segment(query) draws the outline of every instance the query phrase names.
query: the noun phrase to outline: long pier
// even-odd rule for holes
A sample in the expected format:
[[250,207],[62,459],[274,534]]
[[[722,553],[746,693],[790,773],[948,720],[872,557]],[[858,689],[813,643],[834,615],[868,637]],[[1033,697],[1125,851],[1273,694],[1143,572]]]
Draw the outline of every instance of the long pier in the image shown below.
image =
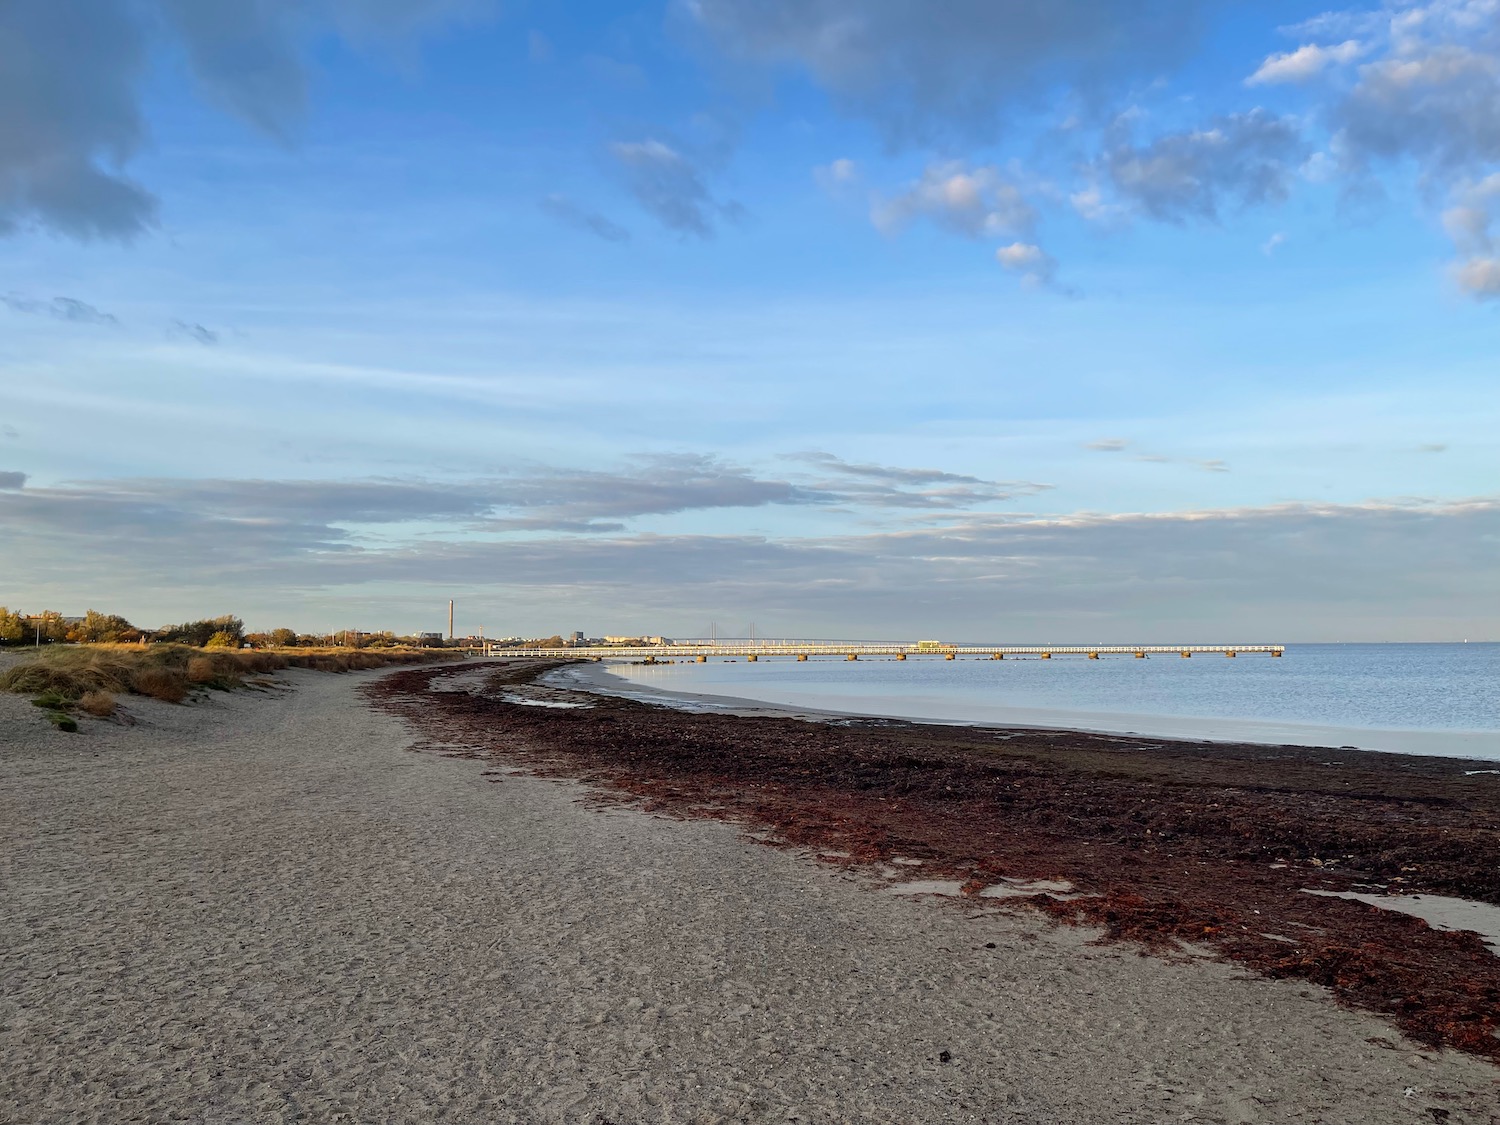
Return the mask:
[[1198,655],[1236,656],[1254,654],[1280,658],[1286,646],[1274,644],[1227,645],[950,645],[927,642],[903,642],[753,641],[691,642],[638,646],[514,647],[486,644],[485,655],[564,659],[618,659],[657,660],[688,658],[703,663],[712,658],[741,658],[751,662],[777,657],[805,661],[818,657],[857,660],[862,657],[956,659],[960,657],[998,659],[1009,657],[1048,659],[1071,656],[1097,660],[1105,656],[1131,656],[1138,658],[1159,655],[1187,658]]

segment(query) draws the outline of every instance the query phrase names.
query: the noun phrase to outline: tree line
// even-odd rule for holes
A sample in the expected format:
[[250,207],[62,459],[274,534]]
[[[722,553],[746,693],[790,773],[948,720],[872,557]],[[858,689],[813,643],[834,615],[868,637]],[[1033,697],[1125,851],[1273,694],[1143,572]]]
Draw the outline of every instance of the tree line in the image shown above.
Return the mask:
[[416,644],[416,638],[399,637],[390,631],[376,632],[347,631],[333,634],[306,634],[284,627],[262,632],[246,632],[243,620],[231,614],[152,629],[139,629],[122,616],[89,609],[82,618],[68,618],[54,610],[25,615],[0,605],[0,646],[70,643],[116,643],[135,644],[151,642],[175,643],[204,648],[279,647],[325,647],[332,643],[340,647],[377,648]]

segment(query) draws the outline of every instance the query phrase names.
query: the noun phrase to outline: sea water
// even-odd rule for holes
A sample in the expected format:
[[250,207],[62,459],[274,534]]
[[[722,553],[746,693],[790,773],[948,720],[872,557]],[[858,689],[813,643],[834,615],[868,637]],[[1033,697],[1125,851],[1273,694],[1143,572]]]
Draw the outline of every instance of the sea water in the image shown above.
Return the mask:
[[615,662],[603,666],[616,686],[709,697],[755,701],[797,708],[936,721],[1082,729],[1156,736],[1358,748],[1500,760],[1500,644],[1346,644],[1290,646],[1282,659],[1262,654],[1177,656],[1025,659],[816,659],[803,663],[788,658],[646,665]]

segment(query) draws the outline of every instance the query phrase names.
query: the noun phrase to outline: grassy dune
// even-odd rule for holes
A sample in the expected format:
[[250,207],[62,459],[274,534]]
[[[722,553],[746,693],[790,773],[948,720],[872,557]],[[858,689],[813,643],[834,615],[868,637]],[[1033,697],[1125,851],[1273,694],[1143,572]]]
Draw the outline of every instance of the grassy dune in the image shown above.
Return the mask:
[[131,645],[51,646],[0,674],[0,690],[31,695],[37,705],[48,709],[54,723],[67,730],[68,712],[76,710],[102,718],[113,713],[117,696],[135,694],[173,703],[183,703],[195,689],[231,690],[244,686],[246,678],[292,667],[331,672],[344,672],[456,658],[457,654],[430,650],[351,650],[347,649],[209,650],[165,643],[143,647]]

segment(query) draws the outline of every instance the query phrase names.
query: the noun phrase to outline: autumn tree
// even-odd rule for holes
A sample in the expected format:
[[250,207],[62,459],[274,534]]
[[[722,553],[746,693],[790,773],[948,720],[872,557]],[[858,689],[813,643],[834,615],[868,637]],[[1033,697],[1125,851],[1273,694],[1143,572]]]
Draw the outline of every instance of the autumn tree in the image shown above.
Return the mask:
[[39,638],[42,643],[61,643],[67,640],[68,627],[63,615],[57,611],[45,610],[28,618],[24,627],[27,638]]
[[69,630],[69,639],[84,643],[119,643],[139,639],[141,633],[130,622],[121,616],[88,609],[82,621]]
[[11,612],[6,607],[0,606],[0,644],[14,645],[25,642],[27,632],[25,619],[18,613]]

